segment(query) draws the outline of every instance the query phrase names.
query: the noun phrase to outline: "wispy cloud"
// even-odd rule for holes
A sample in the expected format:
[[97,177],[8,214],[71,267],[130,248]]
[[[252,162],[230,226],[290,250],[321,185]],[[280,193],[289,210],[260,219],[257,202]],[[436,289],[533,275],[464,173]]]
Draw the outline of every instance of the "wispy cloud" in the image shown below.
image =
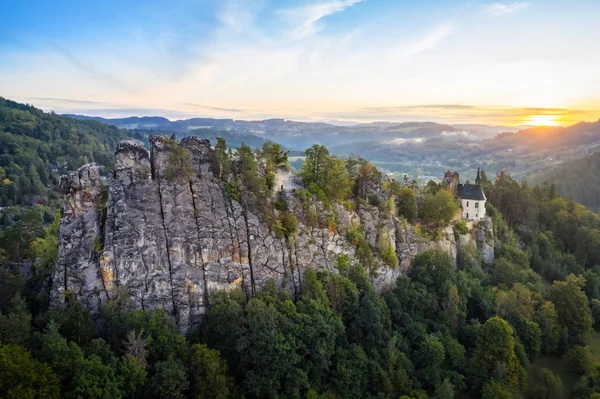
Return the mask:
[[285,10],[282,12],[287,16],[294,21],[295,27],[291,33],[292,40],[297,40],[310,35],[321,29],[317,23],[324,18],[335,13],[340,12],[364,0],[330,0],[326,1],[322,1],[304,6]]
[[453,26],[448,24],[444,24],[439,26],[427,35],[419,40],[415,42],[400,50],[397,56],[404,57],[417,54],[431,49],[435,47],[438,43],[451,34],[454,30]]
[[503,3],[497,2],[492,4],[491,4],[486,7],[487,12],[494,16],[498,16],[513,13],[517,11],[526,8],[532,4],[529,2],[521,2]]
[[38,97],[34,96],[32,97],[24,97],[23,100],[28,101],[32,101],[39,102],[37,101],[53,102],[70,105],[106,105],[111,104],[104,101],[82,100],[70,99],[51,97]]
[[173,104],[178,104],[192,107],[215,111],[218,111],[230,113],[238,113],[248,111],[245,109],[235,108],[231,108],[212,106],[186,102],[178,103],[177,102]]

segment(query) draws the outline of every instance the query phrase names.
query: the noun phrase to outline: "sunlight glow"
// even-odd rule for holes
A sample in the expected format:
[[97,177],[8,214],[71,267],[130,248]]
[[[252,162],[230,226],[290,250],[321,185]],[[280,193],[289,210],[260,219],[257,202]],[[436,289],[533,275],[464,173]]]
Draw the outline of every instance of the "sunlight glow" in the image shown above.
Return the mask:
[[559,117],[555,115],[530,115],[525,121],[526,124],[537,126],[559,126],[562,124],[558,120]]

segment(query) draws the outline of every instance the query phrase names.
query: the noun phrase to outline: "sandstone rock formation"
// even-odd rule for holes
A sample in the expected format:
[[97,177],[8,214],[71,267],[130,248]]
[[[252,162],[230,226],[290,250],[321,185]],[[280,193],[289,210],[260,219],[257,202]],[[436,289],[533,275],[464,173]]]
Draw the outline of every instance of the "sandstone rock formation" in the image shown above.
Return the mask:
[[[86,165],[61,180],[63,203],[58,260],[53,280],[52,303],[57,307],[71,295],[96,313],[102,303],[125,293],[135,308],[148,309],[163,308],[173,315],[182,331],[199,322],[210,303],[211,295],[218,290],[241,290],[247,297],[251,296],[272,277],[282,289],[289,289],[294,295],[301,289],[303,272],[308,268],[335,271],[339,254],[347,254],[351,262],[358,262],[354,247],[344,236],[346,230],[357,223],[361,223],[367,243],[376,251],[380,237],[386,236],[397,255],[400,264],[392,268],[376,258],[376,265],[371,272],[374,283],[381,289],[394,283],[398,276],[409,269],[413,259],[421,251],[436,247],[448,252],[455,261],[460,246],[476,245],[487,262],[493,259],[493,230],[490,222],[482,223],[469,234],[456,239],[451,225],[445,229],[440,241],[428,242],[409,225],[376,207],[360,204],[354,212],[336,204],[328,211],[315,199],[310,205],[321,220],[313,228],[306,223],[305,207],[293,193],[299,182],[288,172],[277,173],[277,185],[283,187],[289,210],[298,216],[297,234],[286,238],[276,236],[262,218],[226,196],[223,185],[210,171],[211,147],[207,140],[190,137],[177,144],[161,137],[151,137],[150,153],[140,142],[124,141],[118,145],[112,179],[108,180],[108,197],[105,209],[101,201],[101,185],[96,165]],[[190,179],[169,177],[169,157],[172,145],[178,145],[190,153],[193,169]],[[334,219],[337,225],[333,229],[324,218]]]

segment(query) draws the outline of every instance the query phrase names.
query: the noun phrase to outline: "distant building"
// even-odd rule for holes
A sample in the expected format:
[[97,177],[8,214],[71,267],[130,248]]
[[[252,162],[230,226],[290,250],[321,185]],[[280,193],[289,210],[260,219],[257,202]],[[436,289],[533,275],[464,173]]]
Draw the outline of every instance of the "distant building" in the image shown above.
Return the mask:
[[457,196],[461,199],[462,211],[462,218],[468,220],[480,220],[486,217],[486,203],[487,199],[481,186],[480,170],[478,169],[477,176],[475,180],[475,184],[459,184],[457,188]]
[[466,220],[480,220],[486,217],[486,209],[485,205],[487,200],[481,186],[480,170],[478,169],[477,176],[475,180],[475,184],[463,184],[459,183],[459,176],[458,172],[447,171],[442,182],[443,187],[452,192],[457,198],[461,200],[462,212],[462,218]]

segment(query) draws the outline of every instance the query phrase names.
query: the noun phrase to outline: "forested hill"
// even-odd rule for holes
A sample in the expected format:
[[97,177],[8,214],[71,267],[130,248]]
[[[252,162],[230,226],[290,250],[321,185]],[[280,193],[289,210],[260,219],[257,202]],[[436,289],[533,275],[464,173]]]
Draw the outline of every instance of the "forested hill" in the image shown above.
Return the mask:
[[28,206],[34,203],[46,205],[49,209],[58,209],[58,195],[56,191],[59,176],[86,163],[95,162],[99,165],[112,166],[114,151],[117,143],[126,137],[123,131],[113,126],[94,121],[79,120],[42,111],[32,106],[22,104],[0,97],[0,207]]
[[549,171],[542,176],[541,180],[555,183],[559,194],[565,197],[571,197],[576,201],[589,207],[597,211],[600,210],[600,176],[598,173],[600,170],[600,152],[596,152],[591,155],[583,158],[566,162]]
[[570,126],[562,127],[538,127],[522,130],[514,134],[508,133],[498,135],[495,139],[496,142],[502,142],[516,146],[522,145],[529,146],[548,148],[573,147],[581,145],[598,145],[600,134],[600,120],[595,122],[581,122]]

